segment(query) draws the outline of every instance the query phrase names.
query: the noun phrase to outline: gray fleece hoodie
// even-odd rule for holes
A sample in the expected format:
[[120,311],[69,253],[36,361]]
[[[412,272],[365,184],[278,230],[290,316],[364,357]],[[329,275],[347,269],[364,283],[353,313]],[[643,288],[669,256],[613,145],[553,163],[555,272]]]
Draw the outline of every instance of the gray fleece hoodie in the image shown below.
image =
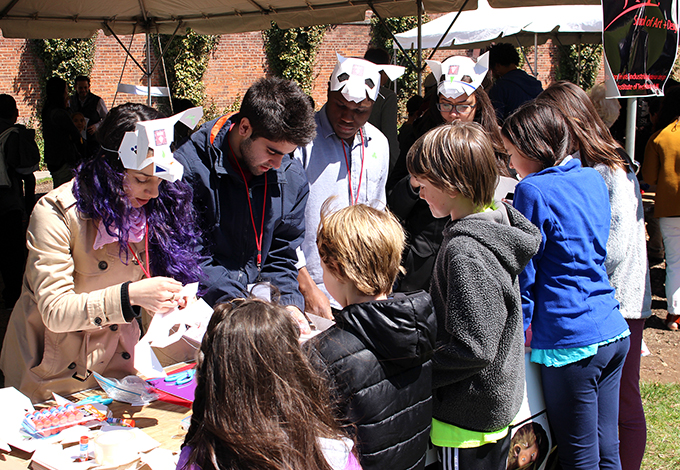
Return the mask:
[[474,214],[448,223],[444,230],[444,239],[436,261],[430,289],[438,324],[437,340],[434,358],[433,383],[433,418],[469,430],[490,432],[501,430],[509,424],[519,410],[523,398],[524,380],[524,342],[521,300],[517,276],[536,253],[541,239],[540,231],[519,212],[506,203],[497,210]]

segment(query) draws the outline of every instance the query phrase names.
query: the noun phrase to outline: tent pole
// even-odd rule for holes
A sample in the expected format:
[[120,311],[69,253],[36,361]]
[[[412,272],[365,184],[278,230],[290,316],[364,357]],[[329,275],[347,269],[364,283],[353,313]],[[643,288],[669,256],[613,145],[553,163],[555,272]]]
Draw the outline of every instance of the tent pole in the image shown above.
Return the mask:
[[437,44],[429,55],[428,59],[431,59],[438,50],[440,46],[446,37],[450,30],[456,22],[461,14],[463,10],[466,6],[469,0],[465,0],[461,6],[457,14],[446,30],[442,35]]
[[418,45],[417,56],[417,69],[418,73],[417,90],[418,95],[422,95],[422,15],[423,11],[422,4],[421,0],[417,0],[417,26],[418,30],[417,41]]
[[368,3],[372,10],[374,14],[378,19],[380,23],[390,35],[390,36],[396,45],[402,53],[407,62],[414,68],[418,67],[417,66],[406,52],[403,47],[396,38],[391,30],[379,13],[375,9],[373,3],[369,1]]
[[579,43],[577,48],[578,52],[577,69],[577,84],[580,88],[581,84],[581,44]]
[[535,54],[534,60],[535,64],[534,71],[535,77],[538,77],[538,48],[537,37],[537,33],[534,33],[534,56]]
[[[142,73],[146,74],[144,67],[139,63],[131,53],[131,49],[125,46],[120,39],[111,28],[108,23],[104,23],[105,27],[116,40],[126,53],[128,57],[132,59],[135,64],[139,69]],[[134,36],[134,29],[133,31],[133,38]],[[136,29],[136,24],[135,27]],[[132,40],[131,43],[132,45]]]
[[151,49],[151,41],[150,34],[147,30],[146,35],[147,57],[147,78],[148,100],[148,106],[151,107]]
[[626,125],[626,151],[631,158],[635,160],[635,138],[636,124],[637,110],[638,98],[630,98],[628,101]]

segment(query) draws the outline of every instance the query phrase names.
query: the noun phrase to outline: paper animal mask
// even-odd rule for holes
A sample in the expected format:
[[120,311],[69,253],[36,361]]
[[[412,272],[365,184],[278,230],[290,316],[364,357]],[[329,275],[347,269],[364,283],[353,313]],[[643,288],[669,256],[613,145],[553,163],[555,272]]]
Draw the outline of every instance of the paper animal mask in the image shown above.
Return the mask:
[[393,65],[378,65],[363,59],[343,57],[337,53],[338,62],[335,67],[331,76],[330,83],[330,87],[331,91],[341,91],[342,95],[349,101],[353,101],[358,103],[362,101],[367,97],[373,101],[377,99],[381,82],[380,77],[380,72],[384,71],[391,81],[400,77],[405,71],[404,67]]
[[[203,107],[195,107],[182,112],[168,118],[137,122],[135,132],[126,132],[118,151],[121,160],[125,169],[140,170],[153,163],[153,175],[172,182],[181,178],[183,174],[183,167],[174,157],[171,151],[170,146],[174,139],[174,126],[178,121],[183,123],[192,129],[197,125],[203,114]],[[153,155],[149,154],[149,149],[153,150]]]
[[446,59],[443,63],[438,61],[430,60],[426,61],[438,83],[438,92],[448,98],[455,99],[463,94],[470,95],[480,86],[486,75],[489,69],[489,54],[488,52],[480,56],[476,64],[472,59],[461,56],[456,56]]

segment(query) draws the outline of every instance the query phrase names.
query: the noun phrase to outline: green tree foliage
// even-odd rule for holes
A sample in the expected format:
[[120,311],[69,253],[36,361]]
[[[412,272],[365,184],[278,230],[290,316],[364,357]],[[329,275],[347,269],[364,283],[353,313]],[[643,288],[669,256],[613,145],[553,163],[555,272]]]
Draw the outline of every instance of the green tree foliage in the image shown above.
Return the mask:
[[558,46],[558,64],[556,72],[556,80],[568,80],[578,85],[587,90],[593,87],[599,70],[602,54],[602,45],[580,45],[580,60],[579,57],[579,45],[572,45],[568,46]]
[[[167,77],[172,97],[178,99],[187,99],[198,105],[203,105],[205,100],[205,86],[202,80],[208,65],[210,54],[217,46],[219,39],[218,35],[201,35],[189,28],[185,36],[160,35],[160,42],[163,48],[167,48],[164,60],[166,65]],[[161,56],[158,47],[158,39],[155,35],[152,40],[155,47],[157,56]]]
[[[417,71],[410,63],[417,65],[417,50],[406,50],[406,54],[411,58],[411,62],[404,57],[403,53],[399,50],[397,53],[397,65],[401,65],[406,67],[406,72],[397,81],[398,107],[400,116],[405,116],[406,102],[410,98],[418,93],[417,86]],[[371,47],[377,47],[387,50],[388,52],[393,50],[393,39],[389,32],[376,16],[371,17]],[[384,19],[385,25],[395,34],[407,31],[417,26],[417,17],[411,15],[410,17],[390,18]],[[423,58],[427,57],[429,50],[423,50]],[[428,18],[424,17],[422,22],[427,22]]]
[[87,39],[35,39],[30,41],[32,49],[44,64],[44,69],[40,80],[41,88],[44,92],[46,81],[53,76],[57,76],[65,80],[72,89],[75,78],[80,75],[90,76],[94,63],[95,37]]
[[263,32],[263,38],[269,69],[273,75],[286,79],[295,81],[306,93],[310,94],[314,77],[313,72],[317,53],[326,31],[326,26],[322,25],[284,29],[280,28],[272,21],[272,28]]

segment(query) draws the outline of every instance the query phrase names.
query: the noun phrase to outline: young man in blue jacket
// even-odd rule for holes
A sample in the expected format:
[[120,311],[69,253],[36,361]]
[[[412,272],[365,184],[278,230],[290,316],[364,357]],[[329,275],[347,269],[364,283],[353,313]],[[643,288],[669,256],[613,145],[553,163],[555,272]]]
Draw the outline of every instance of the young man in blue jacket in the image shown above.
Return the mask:
[[307,322],[302,323],[304,303],[297,284],[296,251],[304,239],[305,221],[304,215],[309,189],[306,175],[300,163],[290,158],[289,154],[298,147],[311,142],[315,135],[314,113],[309,98],[294,82],[271,77],[261,79],[251,86],[245,95],[239,112],[231,117],[224,116],[205,124],[183,145],[175,152],[175,157],[185,168],[184,181],[191,184],[203,234],[203,247],[207,255],[202,264],[205,276],[203,298],[210,304],[244,296],[250,284],[268,280],[280,293],[280,303],[288,307],[308,330]]

